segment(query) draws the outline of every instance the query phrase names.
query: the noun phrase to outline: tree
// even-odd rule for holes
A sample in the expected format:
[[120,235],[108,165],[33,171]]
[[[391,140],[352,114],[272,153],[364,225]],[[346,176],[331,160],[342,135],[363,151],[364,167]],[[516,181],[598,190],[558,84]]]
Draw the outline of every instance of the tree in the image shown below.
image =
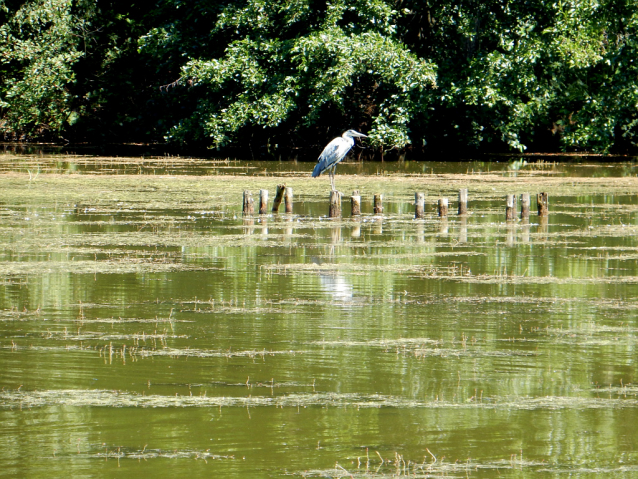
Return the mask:
[[631,0],[531,0],[523,2],[504,0],[237,0],[209,1],[159,0],[151,7],[106,0],[0,0],[0,130],[7,136],[64,136],[70,139],[125,141],[170,141],[183,145],[224,146],[282,144],[297,146],[317,145],[351,127],[369,133],[369,144],[385,149],[410,147],[444,151],[590,150],[603,152],[637,147],[638,136],[638,10]]
[[189,83],[199,90],[199,101],[194,114],[172,129],[169,135],[171,139],[188,139],[195,131],[197,137],[209,136],[217,147],[237,141],[249,129],[257,127],[268,128],[271,134],[301,135],[311,127],[328,125],[328,130],[342,130],[350,127],[365,128],[373,145],[401,148],[410,143],[409,124],[419,112],[420,101],[426,89],[436,86],[435,66],[411,53],[394,35],[397,12],[390,8],[388,2],[359,0],[352,2],[335,2],[318,9],[310,0],[293,2],[285,1],[250,0],[244,3],[230,3],[219,15],[212,34],[229,40],[222,58],[202,58],[189,60],[182,69],[182,83]]
[[0,131],[15,135],[43,135],[50,131],[59,134],[68,126],[77,120],[78,114],[72,108],[73,96],[69,91],[76,79],[73,67],[84,55],[83,48],[84,34],[89,25],[90,4],[83,4],[79,16],[72,0],[39,0],[25,3],[12,12],[5,2],[0,3],[1,8],[7,20],[0,28],[0,73],[2,80],[0,95]]

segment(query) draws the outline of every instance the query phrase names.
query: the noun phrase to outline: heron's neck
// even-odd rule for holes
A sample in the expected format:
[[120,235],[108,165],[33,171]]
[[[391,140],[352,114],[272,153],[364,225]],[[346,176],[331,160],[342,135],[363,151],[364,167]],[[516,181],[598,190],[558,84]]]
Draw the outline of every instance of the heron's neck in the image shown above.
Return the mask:
[[351,144],[354,145],[354,138],[348,134],[346,133],[345,132],[342,136],[342,138],[343,138]]

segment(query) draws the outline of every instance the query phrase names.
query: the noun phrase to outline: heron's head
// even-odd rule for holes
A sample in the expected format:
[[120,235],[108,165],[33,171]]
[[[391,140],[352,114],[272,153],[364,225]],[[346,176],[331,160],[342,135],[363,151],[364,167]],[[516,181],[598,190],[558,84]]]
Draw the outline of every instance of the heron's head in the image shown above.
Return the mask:
[[342,135],[345,139],[345,137],[349,137],[353,138],[358,137],[367,137],[367,135],[360,133],[352,129],[351,129],[347,131]]

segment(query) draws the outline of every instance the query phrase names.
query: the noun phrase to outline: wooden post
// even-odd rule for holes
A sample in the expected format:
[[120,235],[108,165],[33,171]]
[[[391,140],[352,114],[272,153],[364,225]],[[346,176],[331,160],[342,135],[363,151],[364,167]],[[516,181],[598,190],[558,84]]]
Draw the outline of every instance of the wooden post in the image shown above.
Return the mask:
[[360,190],[354,190],[351,197],[351,216],[357,216],[361,215],[361,206],[360,208],[361,201],[361,197],[359,191]]
[[286,187],[285,190],[284,196],[285,208],[285,212],[288,213],[292,213],[293,211],[293,191],[292,187]]
[[374,209],[373,207],[374,214],[382,214],[383,212],[382,198],[382,194],[375,194],[374,197]]
[[515,208],[516,198],[514,194],[508,194],[506,197],[506,220],[510,221],[515,219]]
[[286,186],[284,185],[277,185],[276,193],[275,198],[273,204],[272,212],[277,214],[281,203],[283,199]]
[[448,213],[448,198],[440,198],[438,202],[438,206],[439,216],[442,217],[447,217]]
[[425,207],[425,197],[424,193],[417,193],[419,192],[415,193],[415,219],[423,219],[425,216],[424,205]]
[[545,217],[549,215],[548,204],[548,194],[544,192],[537,194],[538,214],[538,216]]
[[262,189],[260,189],[260,194],[259,213],[260,215],[267,214],[268,192],[268,190]]
[[251,191],[245,190],[243,193],[243,215],[247,216],[248,215],[253,215],[254,213],[254,202]]
[[467,213],[468,193],[468,189],[460,189],[459,192],[458,215],[466,215]]
[[341,200],[342,194],[336,190],[332,190],[330,194],[329,217],[334,218],[341,217],[342,213],[341,206]]
[[523,193],[521,196],[521,218],[529,218],[530,214],[530,194],[528,193]]

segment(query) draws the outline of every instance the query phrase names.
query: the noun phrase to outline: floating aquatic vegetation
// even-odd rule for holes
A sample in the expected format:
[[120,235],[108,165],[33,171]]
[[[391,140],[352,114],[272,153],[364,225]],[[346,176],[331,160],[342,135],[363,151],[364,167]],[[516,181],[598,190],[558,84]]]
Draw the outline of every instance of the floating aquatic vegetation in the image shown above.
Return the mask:
[[387,349],[400,347],[403,348],[407,346],[420,346],[426,344],[437,345],[442,343],[442,340],[435,340],[428,338],[397,338],[395,339],[374,339],[362,341],[358,341],[354,340],[350,341],[346,340],[326,340],[316,341],[311,344],[315,344],[325,346],[352,346],[377,347]]
[[187,396],[183,395],[168,396],[160,395],[147,395],[121,391],[105,390],[70,389],[62,390],[27,391],[19,390],[0,390],[0,407],[9,408],[27,408],[51,406],[94,407],[141,407],[145,408],[188,407],[313,407],[374,408],[389,407],[393,408],[484,409],[532,410],[545,409],[595,409],[638,408],[638,399],[621,399],[593,397],[561,396],[531,397],[472,397],[464,401],[421,400],[377,394],[371,395],[364,395],[353,393],[301,393],[276,396],[215,397],[204,394]]
[[168,450],[145,448],[141,450],[137,450],[120,446],[107,446],[101,445],[91,447],[98,452],[90,452],[86,455],[90,458],[95,458],[105,460],[114,459],[118,460],[123,459],[148,460],[160,458],[171,459],[191,459],[208,461],[209,460],[234,459],[234,455],[225,455],[215,454],[207,450]]
[[108,333],[91,331],[72,333],[65,331],[49,331],[41,333],[43,338],[70,341],[86,341],[90,340],[105,341],[121,341],[128,340],[136,343],[157,340],[164,341],[168,339],[185,339],[189,337],[188,335],[182,335],[170,334],[166,332],[159,332],[155,331],[151,333],[142,332],[129,334]]
[[23,276],[37,274],[58,274],[62,273],[85,274],[117,274],[152,273],[160,273],[186,271],[208,271],[219,268],[202,265],[172,262],[166,262],[144,261],[138,258],[128,258],[127,260],[105,261],[61,261],[57,262],[47,261],[12,262],[0,262],[0,269],[7,275]]
[[350,459],[349,465],[342,461],[343,465],[337,462],[334,468],[319,470],[308,470],[296,474],[305,478],[322,477],[329,477],[337,479],[345,478],[378,479],[405,478],[427,479],[458,477],[469,477],[473,473],[481,471],[506,471],[535,472],[540,468],[546,467],[545,463],[537,461],[529,461],[524,459],[521,453],[512,454],[509,459],[482,462],[468,458],[452,462],[443,457],[439,458],[432,453],[428,447],[421,461],[414,461],[407,459],[396,451],[393,457],[384,457],[377,451],[372,452],[366,449],[366,455]]
[[522,450],[513,454],[508,458],[490,461],[481,461],[470,458],[454,461],[446,460],[445,456],[439,458],[432,453],[428,447],[421,461],[414,461],[407,459],[401,454],[395,452],[394,457],[384,457],[377,451],[371,452],[366,450],[366,457],[360,456],[347,461],[336,462],[334,468],[326,469],[311,469],[295,473],[302,478],[327,477],[338,479],[383,479],[404,478],[429,479],[459,477],[471,477],[476,473],[495,471],[499,477],[504,473],[509,473],[506,477],[524,477],[528,474],[541,474],[546,473],[572,475],[586,475],[593,474],[608,477],[620,477],[625,474],[631,474],[638,471],[638,466],[630,465],[622,465],[614,467],[584,467],[580,464],[563,464],[559,466],[550,466],[547,462],[525,460]]
[[263,359],[270,356],[291,355],[303,354],[307,351],[293,350],[282,351],[266,350],[239,350],[235,351],[231,350],[207,350],[192,348],[181,348],[183,349],[165,347],[160,349],[155,349],[137,348],[131,351],[131,355],[142,357],[162,356],[175,357],[223,358],[244,357],[253,359],[258,358]]
[[426,338],[412,338],[382,339],[362,341],[332,340],[334,341],[319,341],[312,343],[325,346],[358,347],[376,347],[392,353],[413,355],[417,358],[434,357],[506,357],[529,356],[537,356],[539,352],[529,351],[494,349],[488,349],[484,347],[476,347],[476,340],[472,341],[464,335],[457,343],[459,347],[452,347],[446,348],[440,347],[445,341]]

